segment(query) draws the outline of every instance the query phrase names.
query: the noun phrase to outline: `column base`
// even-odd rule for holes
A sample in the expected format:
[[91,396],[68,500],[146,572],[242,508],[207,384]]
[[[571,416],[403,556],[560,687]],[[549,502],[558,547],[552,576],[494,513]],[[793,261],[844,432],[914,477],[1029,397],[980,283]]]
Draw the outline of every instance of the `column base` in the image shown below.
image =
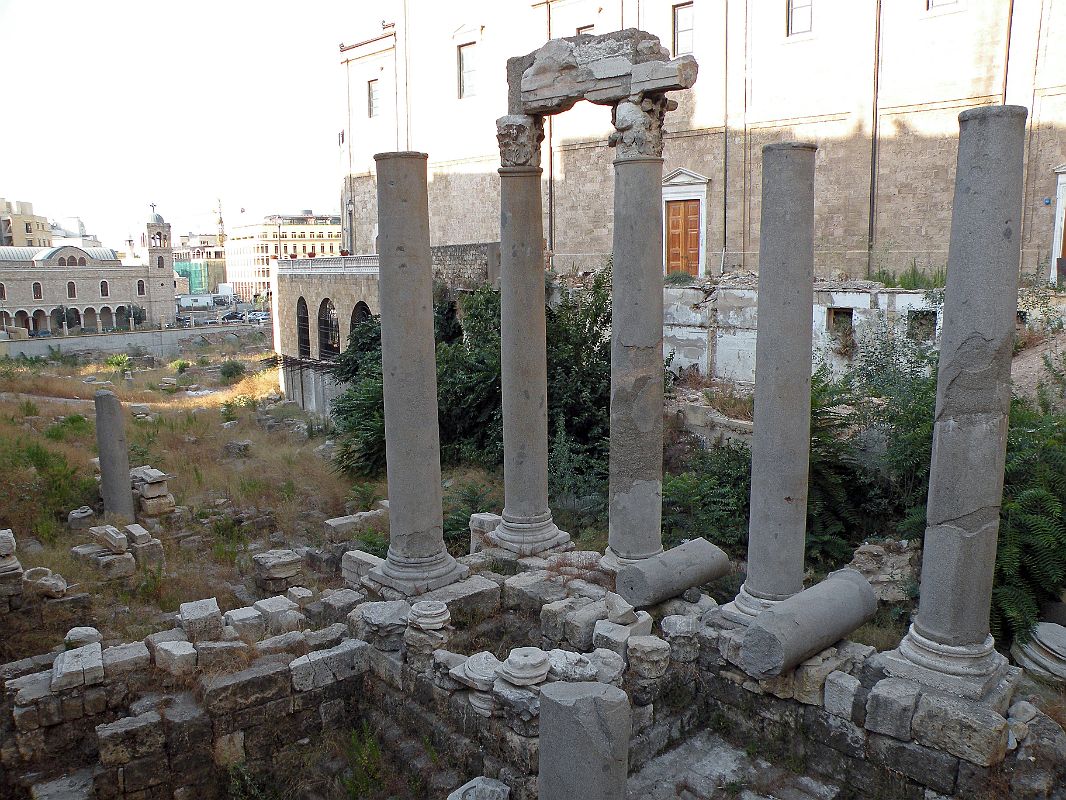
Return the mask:
[[752,594],[746,589],[746,584],[742,584],[737,596],[734,600],[720,608],[720,616],[730,622],[745,627],[749,626],[759,614],[782,601],[774,600],[759,597]]
[[629,558],[618,555],[609,545],[600,560],[599,565],[600,569],[614,576],[623,567],[627,565],[637,563],[644,560],[658,555],[664,552],[662,547],[657,552],[636,558]]
[[984,642],[975,645],[953,646],[939,643],[919,634],[912,624],[897,649],[882,654],[884,670],[890,676],[905,679],[937,691],[971,700],[985,700],[998,689],[1012,669],[1006,658],[995,650],[993,637],[989,635]]
[[469,574],[469,567],[458,562],[446,551],[426,558],[416,559],[397,557],[390,551],[385,562],[369,570],[367,577],[371,582],[393,589],[408,597],[418,595],[441,588],[464,578]]
[[569,533],[560,530],[553,521],[549,512],[547,520],[532,522],[521,522],[509,520],[505,517],[496,528],[484,537],[493,545],[512,552],[521,557],[537,555],[547,551],[559,549],[570,543],[571,539]]

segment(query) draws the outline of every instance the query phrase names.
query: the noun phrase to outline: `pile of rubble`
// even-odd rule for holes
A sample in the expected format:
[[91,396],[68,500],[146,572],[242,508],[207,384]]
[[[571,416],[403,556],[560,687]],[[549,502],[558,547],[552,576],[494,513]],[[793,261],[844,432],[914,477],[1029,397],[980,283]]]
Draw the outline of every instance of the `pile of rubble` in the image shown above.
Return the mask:
[[72,557],[93,567],[105,581],[118,580],[134,575],[138,569],[143,571],[162,570],[165,566],[165,557],[162,543],[139,524],[129,524],[121,531],[113,525],[92,526],[89,531],[96,541],[92,543],[80,544],[71,549]]
[[139,520],[155,534],[162,530],[161,519],[175,510],[176,506],[175,498],[168,488],[168,474],[147,465],[130,469],[130,477]]

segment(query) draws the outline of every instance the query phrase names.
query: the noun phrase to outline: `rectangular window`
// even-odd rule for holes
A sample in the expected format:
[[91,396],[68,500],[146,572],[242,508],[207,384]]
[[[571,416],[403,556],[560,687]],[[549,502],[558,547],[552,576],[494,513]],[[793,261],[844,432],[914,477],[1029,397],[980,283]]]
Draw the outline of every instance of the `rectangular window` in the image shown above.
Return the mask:
[[787,36],[812,32],[812,12],[813,0],[787,0]]
[[693,3],[689,2],[673,6],[673,56],[693,53]]
[[25,223],[25,233],[30,234],[32,233],[32,223]]
[[458,98],[465,98],[474,96],[476,91],[476,70],[474,42],[458,46],[457,50],[458,66]]
[[581,26],[576,29],[576,35],[592,35],[594,31],[595,25],[584,25],[586,26]]
[[376,117],[380,114],[379,99],[379,81],[375,79],[368,81],[367,86],[368,117]]

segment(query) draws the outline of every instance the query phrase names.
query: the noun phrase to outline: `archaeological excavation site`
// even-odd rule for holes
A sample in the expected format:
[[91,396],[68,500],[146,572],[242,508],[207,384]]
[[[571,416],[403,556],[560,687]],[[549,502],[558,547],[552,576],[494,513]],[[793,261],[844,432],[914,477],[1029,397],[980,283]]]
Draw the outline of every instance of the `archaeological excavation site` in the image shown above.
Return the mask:
[[[316,350],[295,262],[275,278],[274,347],[254,334],[201,337],[168,366],[147,355],[99,363],[90,355],[0,361],[0,661],[0,797],[42,800],[359,799],[508,800],[945,800],[1066,798],[1066,363],[1050,353],[1037,393],[1026,400],[1011,383],[1018,342],[1026,107],[993,104],[960,113],[946,278],[923,315],[890,307],[876,348],[835,329],[835,369],[822,364],[810,321],[823,296],[880,287],[815,279],[815,184],[826,163],[815,143],[776,140],[762,147],[757,274],[679,289],[664,285],[663,147],[669,115],[698,81],[698,62],[635,29],[557,39],[507,62],[508,108],[498,120],[499,278],[449,293],[434,270],[427,153],[391,150],[374,155],[377,217],[375,286],[333,354],[338,314],[320,315]],[[583,101],[610,110],[613,189],[610,263],[580,283],[546,274],[542,150],[546,127]],[[739,318],[752,319],[754,382],[720,380],[676,363],[663,331],[714,316],[720,360]],[[372,279],[363,266],[320,273],[335,299]]]

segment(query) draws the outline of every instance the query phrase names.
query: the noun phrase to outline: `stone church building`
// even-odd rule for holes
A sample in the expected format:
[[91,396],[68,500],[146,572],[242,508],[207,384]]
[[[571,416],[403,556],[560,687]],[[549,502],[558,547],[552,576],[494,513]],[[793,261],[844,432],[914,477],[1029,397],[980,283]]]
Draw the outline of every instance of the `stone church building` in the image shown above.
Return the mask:
[[[346,32],[340,55],[346,81],[345,128],[338,135],[343,174],[342,213],[345,250],[374,253],[377,216],[372,154],[396,149],[428,152],[433,246],[493,243],[499,240],[499,159],[494,120],[506,112],[505,59],[528,52],[551,38],[636,27],[656,34],[673,55],[692,53],[699,64],[699,79],[667,119],[663,193],[664,269],[708,276],[757,268],[761,195],[760,150],[768,142],[797,139],[817,142],[816,272],[826,279],[945,267],[960,112],[970,107],[1003,103],[1025,105],[1028,117],[1022,269],[1053,275],[1064,253],[1063,221],[1066,216],[1066,28],[1066,4],[1059,0],[778,0],[476,0],[429,2],[382,0],[379,13]],[[556,271],[587,270],[602,266],[610,249],[613,183],[609,109],[585,103],[547,124],[542,161],[546,245]]]

